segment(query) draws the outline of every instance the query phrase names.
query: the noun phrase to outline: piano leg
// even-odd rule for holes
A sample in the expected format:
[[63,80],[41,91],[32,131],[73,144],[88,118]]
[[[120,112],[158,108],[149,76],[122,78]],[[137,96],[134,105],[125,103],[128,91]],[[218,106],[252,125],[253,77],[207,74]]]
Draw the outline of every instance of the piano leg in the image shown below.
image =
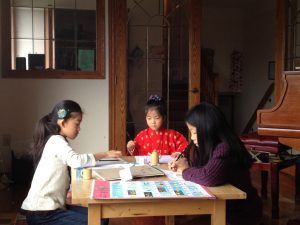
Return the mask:
[[266,200],[267,198],[267,194],[268,190],[267,192],[268,184],[268,171],[262,170],[261,173],[261,198]]
[[272,218],[274,219],[278,219],[279,217],[279,170],[278,163],[274,162],[276,163],[271,162],[270,164],[271,182],[271,189],[272,207]]

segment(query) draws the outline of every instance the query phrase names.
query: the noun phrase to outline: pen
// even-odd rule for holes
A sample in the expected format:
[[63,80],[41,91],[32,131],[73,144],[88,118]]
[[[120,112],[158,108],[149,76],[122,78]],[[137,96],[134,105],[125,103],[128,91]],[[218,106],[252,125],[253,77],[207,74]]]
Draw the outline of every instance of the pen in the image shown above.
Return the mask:
[[176,157],[175,162],[179,160],[179,158],[183,157],[186,152],[190,150],[193,145],[193,143],[191,140],[190,142],[186,148]]

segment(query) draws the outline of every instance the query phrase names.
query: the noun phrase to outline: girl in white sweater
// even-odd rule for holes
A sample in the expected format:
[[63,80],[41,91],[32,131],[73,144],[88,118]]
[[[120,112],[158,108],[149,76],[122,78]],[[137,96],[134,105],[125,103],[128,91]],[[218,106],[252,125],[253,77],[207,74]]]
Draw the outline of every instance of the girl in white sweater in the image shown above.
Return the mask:
[[[100,152],[95,154],[79,154],[75,152],[69,144],[67,139],[75,139],[79,133],[83,113],[78,103],[70,100],[65,100],[60,102],[53,108],[52,112],[40,119],[37,125],[34,133],[33,154],[33,160],[36,168],[29,192],[21,207],[22,211],[26,216],[28,225],[35,225],[39,224],[48,225],[83,225],[87,224],[87,209],[79,206],[70,206],[66,205],[66,195],[70,185],[70,179],[68,167],[74,168],[79,167],[94,166],[97,160],[106,157],[120,157],[121,153],[117,151]],[[102,219],[101,225],[108,224],[108,219]]]

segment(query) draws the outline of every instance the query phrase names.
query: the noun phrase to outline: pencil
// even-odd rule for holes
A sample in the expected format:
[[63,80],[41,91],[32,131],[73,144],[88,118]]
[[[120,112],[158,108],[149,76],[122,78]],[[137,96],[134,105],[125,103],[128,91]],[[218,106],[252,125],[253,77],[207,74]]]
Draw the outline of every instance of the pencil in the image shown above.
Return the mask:
[[186,152],[190,150],[193,145],[193,141],[190,141],[186,148],[176,157],[175,162],[179,160],[179,158],[183,157]]

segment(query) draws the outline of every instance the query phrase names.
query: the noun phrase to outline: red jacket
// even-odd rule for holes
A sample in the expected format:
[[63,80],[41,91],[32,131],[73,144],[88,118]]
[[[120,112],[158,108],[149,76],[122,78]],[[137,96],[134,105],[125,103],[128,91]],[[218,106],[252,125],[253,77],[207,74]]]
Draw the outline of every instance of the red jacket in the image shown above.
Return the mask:
[[149,128],[143,130],[136,136],[134,140],[135,142],[135,149],[133,155],[141,155],[139,156],[151,154],[153,150],[154,150],[158,151],[160,155],[169,155],[175,152],[180,152],[184,150],[188,144],[187,140],[186,139],[182,134],[177,131],[170,129],[162,129],[157,132],[155,132]]

